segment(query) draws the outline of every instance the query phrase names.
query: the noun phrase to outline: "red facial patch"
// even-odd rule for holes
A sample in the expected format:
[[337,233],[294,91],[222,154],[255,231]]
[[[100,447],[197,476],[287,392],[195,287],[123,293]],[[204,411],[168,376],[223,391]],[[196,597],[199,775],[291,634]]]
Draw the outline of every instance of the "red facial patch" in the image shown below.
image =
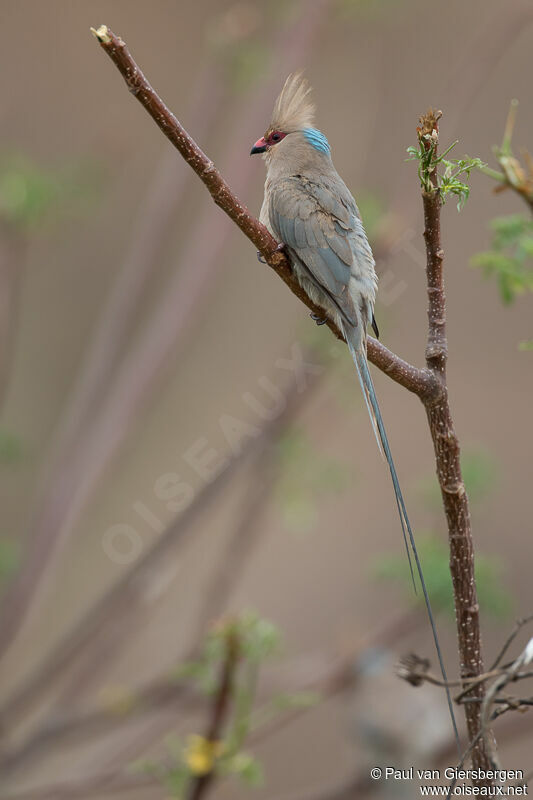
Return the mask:
[[269,146],[275,145],[284,138],[287,134],[280,131],[273,131],[269,136],[266,141]]

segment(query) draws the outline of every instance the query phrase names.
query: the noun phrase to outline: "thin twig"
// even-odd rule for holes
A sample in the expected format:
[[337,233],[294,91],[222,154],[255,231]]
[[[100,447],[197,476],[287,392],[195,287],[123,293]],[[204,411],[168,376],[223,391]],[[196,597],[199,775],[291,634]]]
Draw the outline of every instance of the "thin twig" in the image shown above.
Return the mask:
[[495,670],[498,666],[507,652],[511,644],[512,644],[516,637],[523,627],[533,621],[533,614],[527,617],[519,619],[516,622],[515,627],[508,637],[490,669]]
[[[418,669],[412,662],[412,656],[402,660],[398,666],[397,671],[398,676],[414,686],[418,686],[425,682],[437,686],[445,688],[464,687],[462,691],[454,698],[455,702],[459,704],[463,702],[482,702],[483,698],[478,697],[474,698],[465,698],[465,696],[481,683],[508,674],[508,667],[492,669],[467,682],[466,688],[465,685],[465,679],[450,680],[446,681],[422,669]],[[514,679],[525,679],[532,676],[533,672],[517,673]]]
[[[521,669],[526,665],[530,664],[533,659],[533,639],[531,639],[526,646],[523,651],[505,672],[503,676],[497,679],[487,691],[481,704],[480,727],[485,743],[486,750],[490,757],[491,765],[495,768],[499,768],[497,754],[494,747],[489,725],[491,717],[492,707],[499,692],[507,686],[507,684],[517,679]],[[498,712],[503,714],[505,709]]]

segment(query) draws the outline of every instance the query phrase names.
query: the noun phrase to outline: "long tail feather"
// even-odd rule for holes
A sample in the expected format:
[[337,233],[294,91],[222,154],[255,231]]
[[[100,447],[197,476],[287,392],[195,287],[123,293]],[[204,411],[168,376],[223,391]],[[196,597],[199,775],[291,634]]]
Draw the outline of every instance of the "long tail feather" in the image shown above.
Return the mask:
[[[411,572],[411,576],[414,582],[413,568],[409,551],[409,544],[413,555],[422,590],[443,680],[447,684],[447,676],[435,622],[425,581],[414,537],[397,475],[388,440],[367,362],[366,355],[359,342],[354,342],[350,335],[351,331],[344,330],[345,337],[355,364],[374,432],[381,450],[385,455],[389,468],[393,485]],[[460,753],[460,741],[449,688],[446,685],[446,694],[456,742]]]
[[[383,437],[379,427],[378,420],[373,408],[370,392],[368,386],[370,386],[375,398],[375,393],[373,389],[373,384],[370,376],[370,384],[364,380],[362,369],[360,367],[360,354],[366,364],[366,359],[358,351],[345,330],[344,332],[352,358],[355,364],[359,381],[376,440],[381,456],[385,458],[384,450],[382,445]],[[399,500],[399,495],[401,496],[400,487],[395,485],[395,493],[397,506],[401,524],[404,543],[409,566],[412,584],[416,595],[417,592],[407,532],[404,520],[404,515]],[[393,463],[391,455],[386,457],[389,464]],[[383,427],[383,431],[386,441],[386,434]],[[395,483],[393,475],[393,485]],[[380,417],[379,410],[378,406],[378,413]]]

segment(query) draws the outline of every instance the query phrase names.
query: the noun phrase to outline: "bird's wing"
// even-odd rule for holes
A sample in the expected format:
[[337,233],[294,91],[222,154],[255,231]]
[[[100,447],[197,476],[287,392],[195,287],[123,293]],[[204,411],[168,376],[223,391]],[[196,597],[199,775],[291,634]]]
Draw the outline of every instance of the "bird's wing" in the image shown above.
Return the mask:
[[326,181],[316,182],[302,176],[291,176],[278,181],[270,188],[269,215],[272,230],[304,266],[316,284],[327,294],[346,320],[352,325],[357,325],[357,316],[348,287],[351,276],[358,277],[373,264],[372,254],[354,201],[344,184],[332,185]]

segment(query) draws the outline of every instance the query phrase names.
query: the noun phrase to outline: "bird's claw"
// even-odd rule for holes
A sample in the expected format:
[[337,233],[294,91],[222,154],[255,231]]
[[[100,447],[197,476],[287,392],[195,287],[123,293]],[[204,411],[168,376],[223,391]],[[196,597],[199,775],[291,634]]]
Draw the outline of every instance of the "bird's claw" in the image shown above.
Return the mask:
[[[272,252],[272,256],[276,253],[282,253],[286,256],[288,256],[287,248],[285,243],[279,243]],[[260,263],[266,264],[267,262],[260,251],[257,251],[257,258]]]
[[327,318],[314,313],[312,311],[310,315],[313,320],[319,326],[323,325],[327,322]]

